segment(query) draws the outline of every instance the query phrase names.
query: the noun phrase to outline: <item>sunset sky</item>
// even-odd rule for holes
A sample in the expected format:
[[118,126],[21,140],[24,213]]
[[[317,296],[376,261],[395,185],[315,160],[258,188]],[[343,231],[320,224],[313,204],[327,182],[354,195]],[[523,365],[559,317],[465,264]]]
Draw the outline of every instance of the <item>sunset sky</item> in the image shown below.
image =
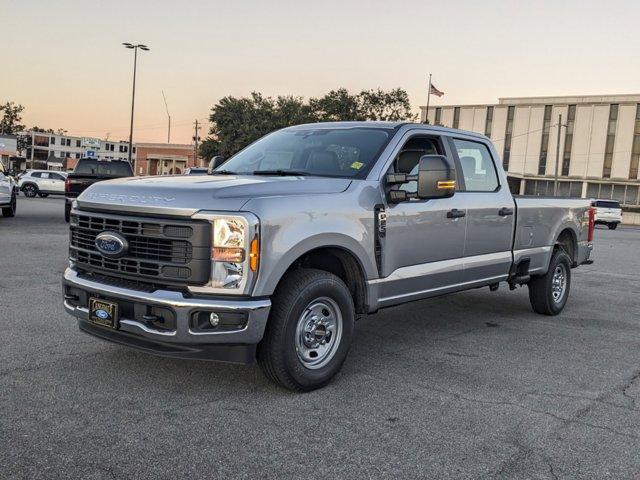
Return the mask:
[[189,143],[195,118],[205,123],[201,136],[206,136],[208,110],[224,95],[244,96],[255,90],[268,95],[319,96],[333,88],[344,87],[356,92],[362,89],[402,87],[408,91],[415,111],[426,102],[428,72],[432,72],[435,86],[446,93],[433,104],[495,102],[499,96],[640,93],[639,31],[640,1],[618,1],[456,1],[325,0],[316,2],[251,0],[135,1],[71,1],[0,0],[1,49],[0,102],[11,101],[25,105],[24,123],[29,127],[62,128],[75,135],[124,139],[128,137],[133,53],[121,46],[121,42],[144,43],[152,49],[139,55],[134,141],[166,141],[166,115],[161,91],[165,91],[172,119],[172,142]]

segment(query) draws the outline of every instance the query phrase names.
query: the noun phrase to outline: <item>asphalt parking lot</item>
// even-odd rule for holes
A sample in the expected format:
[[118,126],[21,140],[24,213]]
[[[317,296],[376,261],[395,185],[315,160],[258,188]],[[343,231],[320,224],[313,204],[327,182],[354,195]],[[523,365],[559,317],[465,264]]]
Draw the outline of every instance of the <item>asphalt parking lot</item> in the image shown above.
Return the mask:
[[255,366],[239,366],[158,358],[95,339],[79,332],[74,320],[62,311],[60,277],[65,266],[68,236],[61,199],[19,199],[16,219],[0,219],[0,478],[453,478],[638,478],[640,468],[640,230],[623,228],[614,231],[596,229],[595,264],[574,270],[572,292],[564,314],[555,318],[536,315],[530,309],[526,288],[511,292],[504,285],[495,294],[483,289],[389,309],[359,321],[349,359],[335,381],[321,391],[294,395],[269,383]]

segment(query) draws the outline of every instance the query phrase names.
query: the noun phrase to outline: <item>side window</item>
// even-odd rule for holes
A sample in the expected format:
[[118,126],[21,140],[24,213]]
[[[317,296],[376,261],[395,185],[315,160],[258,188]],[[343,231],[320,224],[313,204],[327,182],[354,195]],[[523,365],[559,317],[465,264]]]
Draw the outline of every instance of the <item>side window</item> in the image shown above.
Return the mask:
[[481,143],[472,141],[457,139],[453,140],[459,158],[466,187],[466,191],[487,192],[492,192],[498,189],[499,183],[494,164],[487,146]]
[[47,172],[42,172],[41,174],[41,178],[46,179],[50,178],[49,177],[49,173]]
[[[412,137],[405,143],[394,161],[392,168],[394,173],[403,173],[411,175],[417,175],[418,171],[419,163],[420,158],[424,155],[431,155],[444,154],[437,139],[428,137]],[[417,193],[417,182],[411,181],[398,187],[398,189],[403,190],[409,193]]]
[[64,180],[64,179],[60,174],[56,173],[49,173],[50,177],[55,180]]
[[28,176],[37,178],[41,178],[41,172],[31,172]]

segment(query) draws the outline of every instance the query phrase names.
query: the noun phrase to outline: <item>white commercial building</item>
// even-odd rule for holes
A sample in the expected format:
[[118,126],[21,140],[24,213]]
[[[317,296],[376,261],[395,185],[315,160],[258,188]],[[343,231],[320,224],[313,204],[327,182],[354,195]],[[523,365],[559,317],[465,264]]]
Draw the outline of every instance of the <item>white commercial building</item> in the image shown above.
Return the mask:
[[[628,207],[640,206],[640,181],[638,177],[640,157],[640,95],[611,95],[603,96],[527,97],[500,98],[498,104],[430,106],[428,114],[422,106],[422,121],[428,118],[429,123],[486,134],[494,143],[509,177],[511,189],[516,193],[539,195],[551,195],[557,166],[559,182],[558,195],[614,199]],[[558,145],[558,128],[560,128],[560,140]]]
[[[26,164],[24,168],[42,168],[58,170],[72,170],[75,165],[77,159],[89,157],[104,160],[128,160],[129,143],[125,141],[114,141],[88,137],[80,137],[55,133],[28,131],[21,134],[26,137],[27,148],[25,152]],[[135,157],[135,144],[132,153],[132,161]]]

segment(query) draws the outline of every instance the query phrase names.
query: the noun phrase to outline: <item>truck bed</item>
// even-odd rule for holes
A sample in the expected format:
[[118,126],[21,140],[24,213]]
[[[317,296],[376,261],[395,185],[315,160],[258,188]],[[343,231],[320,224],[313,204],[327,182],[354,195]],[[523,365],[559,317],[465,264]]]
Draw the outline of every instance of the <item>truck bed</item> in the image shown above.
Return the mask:
[[573,234],[578,248],[575,254],[575,263],[582,263],[588,234],[588,214],[590,203],[589,199],[528,196],[515,195],[514,199],[516,206],[516,223],[513,246],[515,264],[524,257],[528,257],[530,261],[530,274],[542,273],[546,270],[553,247],[557,239],[565,230]]

